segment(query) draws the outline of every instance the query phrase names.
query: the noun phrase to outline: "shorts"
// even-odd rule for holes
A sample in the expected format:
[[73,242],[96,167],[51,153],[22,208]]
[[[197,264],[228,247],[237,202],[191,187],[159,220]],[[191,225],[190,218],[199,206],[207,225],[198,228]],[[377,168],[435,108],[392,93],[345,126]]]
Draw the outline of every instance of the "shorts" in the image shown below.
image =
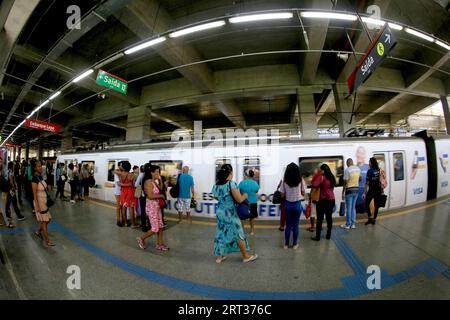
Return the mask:
[[177,203],[178,201],[178,212],[183,212],[190,213],[191,209],[190,207],[191,201],[191,200],[189,197],[188,199],[178,198]]
[[258,207],[257,203],[252,203],[249,205],[250,209],[250,214],[249,218],[252,219],[258,218]]

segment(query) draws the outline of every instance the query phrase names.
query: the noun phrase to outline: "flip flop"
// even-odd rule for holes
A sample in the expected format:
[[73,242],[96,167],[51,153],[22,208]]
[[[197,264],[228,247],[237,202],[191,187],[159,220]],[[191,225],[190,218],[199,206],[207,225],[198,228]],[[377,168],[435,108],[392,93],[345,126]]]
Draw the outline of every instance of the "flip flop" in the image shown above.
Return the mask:
[[217,258],[216,261],[216,263],[220,264],[221,263],[228,258],[225,256],[224,257],[220,259],[221,258]]

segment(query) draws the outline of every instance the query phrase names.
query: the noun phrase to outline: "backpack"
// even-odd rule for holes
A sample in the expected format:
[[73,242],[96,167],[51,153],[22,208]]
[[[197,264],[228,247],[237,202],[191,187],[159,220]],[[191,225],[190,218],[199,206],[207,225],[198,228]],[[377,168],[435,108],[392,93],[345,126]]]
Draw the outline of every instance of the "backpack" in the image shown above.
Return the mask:
[[169,193],[172,198],[177,198],[179,197],[180,189],[178,179],[177,180],[177,181],[175,185],[170,189]]
[[380,169],[380,184],[382,189],[383,189],[387,188],[388,184],[387,180],[386,179],[386,175],[384,170],[382,169]]

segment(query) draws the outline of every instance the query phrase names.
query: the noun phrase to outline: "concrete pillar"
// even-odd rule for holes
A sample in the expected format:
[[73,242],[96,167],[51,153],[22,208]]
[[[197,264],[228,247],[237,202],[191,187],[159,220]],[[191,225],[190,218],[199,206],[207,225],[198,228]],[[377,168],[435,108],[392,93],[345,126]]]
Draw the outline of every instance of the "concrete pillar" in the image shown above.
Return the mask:
[[127,129],[126,136],[126,141],[142,142],[150,140],[151,136],[150,134],[151,124],[151,106],[140,106],[138,107],[128,109]]
[[450,109],[449,104],[450,106],[449,98],[442,95],[440,99],[442,104],[444,115],[447,135],[450,135]]
[[69,150],[73,148],[73,133],[71,129],[67,129],[62,133],[61,150]]
[[301,139],[318,139],[317,124],[313,92],[311,87],[302,87],[297,89],[297,104],[299,119],[299,127],[301,134]]
[[335,101],[337,117],[339,128],[340,133],[340,137],[344,137],[345,132],[352,128],[354,128],[356,123],[355,118],[356,117],[352,117],[352,101],[351,97],[345,99],[348,95],[348,89],[346,84],[333,84],[332,87]]

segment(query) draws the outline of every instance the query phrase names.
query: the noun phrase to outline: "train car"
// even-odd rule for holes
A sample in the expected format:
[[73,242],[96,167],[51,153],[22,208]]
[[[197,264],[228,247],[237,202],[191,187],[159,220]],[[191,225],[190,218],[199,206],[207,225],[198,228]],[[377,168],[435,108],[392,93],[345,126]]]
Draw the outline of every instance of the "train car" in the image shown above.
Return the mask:
[[[335,190],[336,208],[342,200],[343,176],[346,158],[352,158],[361,169],[363,177],[360,188],[364,185],[370,157],[375,157],[386,173],[388,182],[385,192],[388,196],[386,210],[423,203],[429,199],[430,191],[440,198],[450,194],[448,183],[450,176],[449,159],[450,139],[436,139],[436,154],[431,156],[436,162],[431,167],[438,167],[438,171],[430,170],[428,161],[430,150],[426,141],[417,137],[410,138],[367,138],[293,142],[270,139],[228,139],[204,141],[190,141],[166,143],[155,143],[117,147],[110,150],[102,150],[94,152],[82,152],[58,155],[58,162],[79,164],[88,162],[94,172],[97,186],[90,191],[91,198],[113,202],[115,201],[113,190],[114,170],[120,160],[127,160],[133,165],[142,165],[148,162],[161,166],[161,173],[168,179],[170,188],[174,184],[182,166],[189,166],[195,181],[197,206],[191,215],[205,217],[215,217],[216,202],[210,193],[215,180],[216,173],[222,164],[229,163],[234,167],[234,180],[238,182],[243,180],[245,170],[252,169],[256,172],[255,178],[260,186],[258,209],[260,218],[270,220],[277,219],[280,214],[279,206],[271,203],[272,196],[282,178],[286,166],[292,162],[297,163],[300,167],[302,175],[309,189],[314,169],[324,162],[329,165],[337,179],[337,186]],[[167,211],[175,213],[177,208],[176,200],[169,197]],[[359,198],[357,206],[359,213],[364,210],[363,201]]]

